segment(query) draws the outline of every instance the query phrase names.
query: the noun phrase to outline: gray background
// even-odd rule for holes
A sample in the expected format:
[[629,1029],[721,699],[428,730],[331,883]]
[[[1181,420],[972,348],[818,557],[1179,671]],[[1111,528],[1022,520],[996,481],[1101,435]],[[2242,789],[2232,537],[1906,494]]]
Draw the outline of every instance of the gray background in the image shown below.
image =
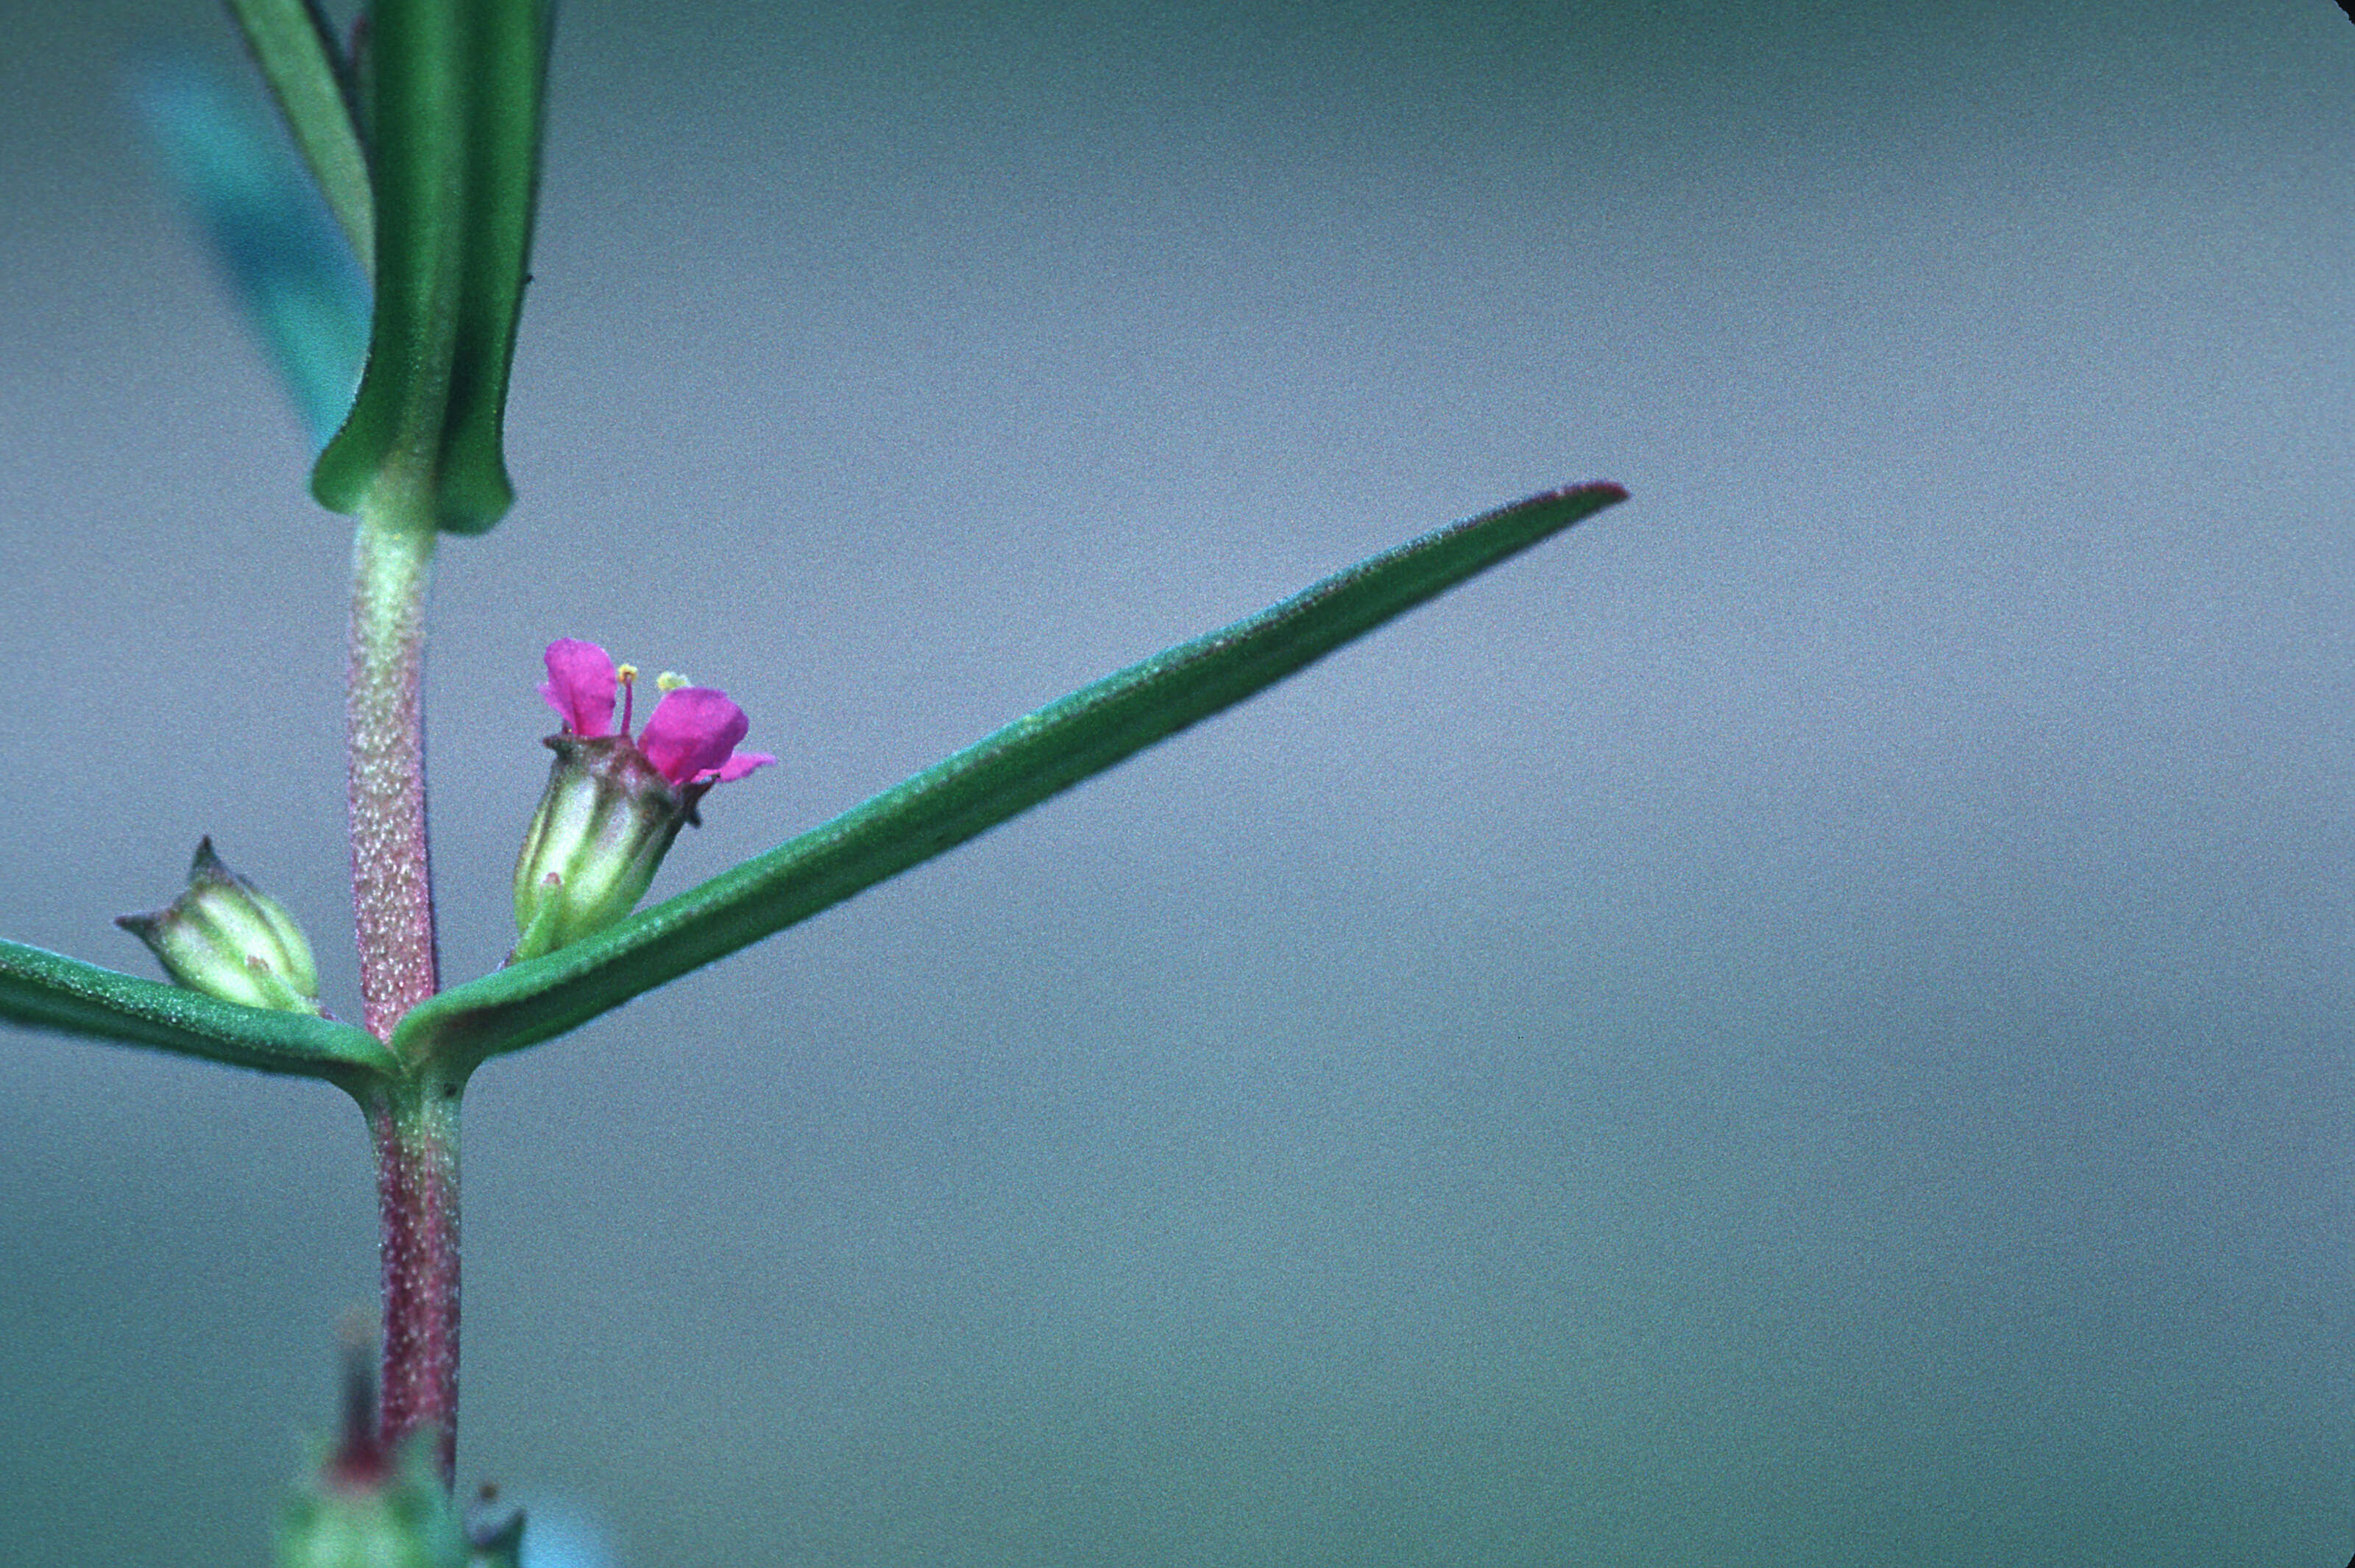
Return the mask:
[[[543,223],[511,414],[516,514],[443,555],[432,672],[435,826],[452,977],[499,958],[508,861],[544,773],[537,655],[564,634],[730,688],[783,765],[714,797],[658,886],[673,891],[840,809],[1032,705],[1422,529],[1565,479],[1618,478],[1637,498],[1248,707],[847,908],[481,1077],[468,1104],[466,1391],[461,1467],[597,1525],[619,1564],[2317,1564],[2355,1551],[2350,938],[2355,30],[2331,4],[653,5],[566,0],[557,47]],[[305,916],[349,1011],[338,749],[345,530],[305,501],[301,436],[144,154],[119,89],[126,60],[158,42],[230,56],[205,4],[16,5],[0,72],[0,646],[14,720],[0,932],[147,973],[108,917],[168,897],[200,832]],[[300,1433],[329,1419],[334,1320],[373,1295],[373,1205],[360,1121],[334,1092],[66,1040],[0,1038],[0,1563],[256,1563]]]

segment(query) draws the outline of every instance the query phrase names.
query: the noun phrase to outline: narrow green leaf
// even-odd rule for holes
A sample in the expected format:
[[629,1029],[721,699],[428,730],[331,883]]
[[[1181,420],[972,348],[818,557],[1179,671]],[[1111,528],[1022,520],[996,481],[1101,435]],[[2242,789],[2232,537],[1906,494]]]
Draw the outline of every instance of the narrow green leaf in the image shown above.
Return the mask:
[[0,1019],[25,1026],[140,1045],[268,1072],[314,1076],[353,1089],[398,1072],[398,1064],[383,1045],[358,1028],[300,1013],[265,1010],[216,999],[189,989],[140,978],[25,944],[0,940]]
[[495,526],[513,501],[501,446],[501,426],[527,266],[536,191],[543,81],[549,29],[549,0],[378,0],[371,9],[367,89],[376,231],[375,311],[368,366],[352,412],[313,471],[313,493],[332,510],[357,513],[380,482],[393,485],[442,530],[476,535]]
[[295,158],[281,139],[212,77],[192,64],[172,60],[140,73],[137,99],[172,182],[201,227],[213,254],[244,305],[307,428],[314,452],[325,444],[351,406],[369,338],[369,298],[364,277]]
[[1156,656],[1036,711],[844,815],[597,936],[453,988],[414,1008],[396,1031],[393,1049],[410,1063],[436,1061],[464,1072],[484,1059],[553,1037],[647,990],[815,914],[999,824],[1165,737],[1245,699],[1414,606],[1625,496],[1618,485],[1599,484],[1556,491],[1437,531],[1329,578],[1268,611]]
[[364,274],[373,268],[374,219],[367,162],[349,97],[349,78],[329,25],[314,0],[229,0],[250,49],[281,109],[296,146],[339,224]]

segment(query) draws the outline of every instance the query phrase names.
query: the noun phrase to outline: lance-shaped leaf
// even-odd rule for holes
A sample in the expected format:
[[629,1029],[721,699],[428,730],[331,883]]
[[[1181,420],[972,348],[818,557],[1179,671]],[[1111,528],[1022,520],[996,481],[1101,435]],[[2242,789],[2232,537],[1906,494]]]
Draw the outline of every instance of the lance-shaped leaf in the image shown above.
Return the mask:
[[329,508],[356,513],[382,484],[399,487],[400,507],[446,531],[481,534],[497,522],[513,500],[501,448],[501,427],[532,226],[549,13],[549,0],[380,0],[372,7],[366,86],[376,244],[375,309],[368,365],[351,413],[314,469],[313,492]]
[[449,990],[411,1010],[394,1035],[393,1049],[407,1063],[436,1062],[462,1074],[487,1057],[551,1038],[639,994],[815,914],[992,827],[1145,748],[1268,687],[1412,607],[1625,496],[1619,485],[1598,484],[1556,491],[1433,533],[1336,575],[1263,613],[1157,655],[1038,710],[815,829],[595,936]]
[[28,945],[0,940],[0,1019],[24,1026],[104,1039],[266,1072],[323,1078],[355,1092],[396,1072],[398,1064],[383,1045],[358,1028],[301,1013],[266,1010],[216,999],[193,990],[139,978]]

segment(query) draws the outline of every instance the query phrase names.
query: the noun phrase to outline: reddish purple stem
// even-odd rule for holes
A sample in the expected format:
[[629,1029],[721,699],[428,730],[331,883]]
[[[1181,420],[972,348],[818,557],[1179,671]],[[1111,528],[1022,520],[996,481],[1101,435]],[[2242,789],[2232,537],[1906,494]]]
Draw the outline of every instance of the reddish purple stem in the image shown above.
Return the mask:
[[[364,506],[355,544],[347,720],[349,745],[348,791],[356,923],[365,1026],[389,1043],[401,1018],[438,989],[435,925],[427,840],[422,692],[425,595],[435,537],[429,508],[404,505],[398,486],[385,486]],[[431,1432],[443,1486],[453,1481],[458,1380],[460,1287],[457,1082],[444,1080],[425,1062],[410,1061],[410,1075],[383,1086],[365,1105],[378,1159],[383,1297],[381,1432],[385,1449],[395,1454],[415,1433]]]
[[380,1098],[368,1113],[376,1147],[382,1232],[381,1267],[384,1307],[380,1427],[384,1447],[396,1454],[418,1431],[434,1431],[436,1461],[445,1488],[453,1482],[459,1362],[460,1282],[458,1104],[456,1086],[428,1084],[419,1093]]

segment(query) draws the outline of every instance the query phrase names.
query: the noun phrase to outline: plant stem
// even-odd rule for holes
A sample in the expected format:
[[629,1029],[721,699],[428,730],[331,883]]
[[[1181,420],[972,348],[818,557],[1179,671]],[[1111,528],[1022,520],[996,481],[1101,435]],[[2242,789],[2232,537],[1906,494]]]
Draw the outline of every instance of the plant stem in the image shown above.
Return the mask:
[[[425,599],[436,532],[430,506],[416,503],[421,487],[383,483],[362,506],[355,542],[347,720],[349,752],[348,792],[356,924],[366,1028],[387,1041],[403,1015],[436,992],[438,961],[427,837],[422,700]],[[416,1060],[369,1091],[362,1102],[378,1159],[383,1301],[381,1435],[393,1453],[415,1434],[430,1431],[443,1486],[453,1481],[459,1357],[459,1100],[464,1080]]]
[[446,1489],[454,1480],[460,1323],[459,1136],[460,1085],[454,1081],[432,1077],[387,1086],[365,1105],[376,1152],[382,1233],[381,1275],[384,1303],[380,1433],[386,1451],[396,1454],[418,1432],[432,1432],[439,1474]]
[[388,1041],[401,1017],[438,989],[438,964],[427,840],[421,679],[424,645],[424,603],[435,536],[430,511],[371,499],[361,509],[355,542],[347,717],[349,749],[348,792],[355,909],[365,1028]]

